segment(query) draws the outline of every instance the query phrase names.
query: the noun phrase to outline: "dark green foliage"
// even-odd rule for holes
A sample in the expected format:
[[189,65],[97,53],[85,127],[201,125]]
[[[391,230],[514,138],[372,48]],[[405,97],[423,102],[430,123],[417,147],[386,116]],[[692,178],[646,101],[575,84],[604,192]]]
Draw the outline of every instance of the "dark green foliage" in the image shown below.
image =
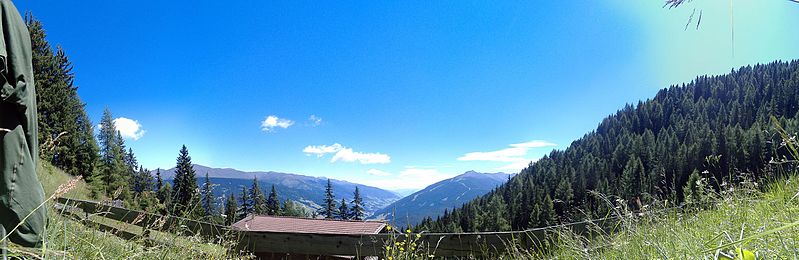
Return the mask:
[[349,207],[348,206],[345,199],[343,198],[342,197],[338,210],[337,215],[337,219],[348,220],[350,217]]
[[272,185],[271,190],[266,201],[266,214],[274,216],[281,215],[280,201],[279,201],[276,190],[274,185]]
[[173,205],[172,200],[173,202],[173,197],[171,196],[173,189],[172,190],[172,185],[170,183],[166,183],[161,187],[163,188],[159,189],[156,195],[160,200],[163,207],[161,209],[161,214],[166,215],[172,213],[173,211],[171,207]]
[[239,203],[240,207],[238,213],[238,219],[241,219],[247,216],[253,212],[253,206],[250,192],[248,190],[245,186],[241,186],[241,190],[240,194]]
[[199,200],[197,183],[196,182],[196,174],[191,161],[187,147],[183,145],[179,153],[176,164],[173,190],[171,195],[173,202],[170,206],[173,210],[173,214],[182,216],[194,208]]
[[132,184],[133,190],[137,195],[149,191],[154,192],[154,181],[152,176],[149,170],[139,166],[138,170],[133,177],[133,181]]
[[308,213],[303,206],[290,200],[285,200],[281,209],[281,215],[284,216],[305,217],[311,217]]
[[115,128],[110,110],[105,108],[100,124],[100,130],[98,134],[98,138],[100,145],[100,171],[90,180],[97,196],[105,195],[118,199],[125,200],[129,198],[130,183],[131,173],[129,164],[126,161],[127,154],[124,150],[124,142],[119,133]]
[[231,225],[237,221],[239,220],[237,212],[238,212],[238,207],[235,196],[231,192],[227,197],[227,199],[225,205],[225,224],[227,225]]
[[363,201],[358,186],[356,186],[353,195],[353,200],[351,201],[352,205],[351,209],[349,210],[350,215],[349,218],[353,220],[363,220],[364,218],[364,208],[362,207]]
[[[74,84],[74,74],[72,70],[72,64],[60,46],[54,51],[46,39],[46,33],[41,22],[28,13],[25,18],[31,38],[33,67],[35,82],[38,116],[38,126],[40,146],[40,157],[72,175],[81,175],[88,180],[93,180],[92,176],[96,171],[99,149],[94,138],[92,124],[85,112],[85,107],[77,93],[77,88]],[[96,190],[100,190],[104,187],[97,187]]]
[[156,178],[155,187],[154,189],[157,195],[157,197],[160,203],[164,203],[165,198],[171,195],[171,191],[170,193],[164,193],[163,191],[164,187],[164,183],[162,177],[161,178],[160,168],[158,168],[156,172]]
[[476,227],[477,231],[506,231],[510,230],[510,225],[506,215],[503,213],[507,211],[507,206],[503,200],[501,196],[493,196],[490,200],[486,208],[478,215]]
[[202,205],[204,210],[205,216],[212,216],[216,214],[217,209],[215,201],[213,195],[213,185],[210,180],[208,173],[206,173],[205,178],[201,192],[201,197]]
[[250,201],[250,204],[252,208],[252,213],[259,215],[263,215],[268,213],[267,205],[267,201],[266,197],[257,180],[257,178],[253,178],[253,183],[249,191],[250,193],[249,197]]
[[338,214],[337,210],[336,201],[332,189],[332,184],[329,178],[326,185],[325,196],[325,204],[320,213],[327,219],[331,219],[335,218]]
[[[480,225],[480,213],[494,207],[500,200],[509,205],[497,214],[508,217],[511,229],[518,230],[606,216],[621,201],[636,211],[656,200],[678,205],[689,197],[693,201],[704,188],[693,185],[698,179],[706,189],[718,191],[722,185],[751,181],[763,182],[783,172],[788,165],[769,164],[771,158],[782,158],[787,154],[770,121],[772,114],[791,133],[797,132],[799,117],[799,60],[743,67],[723,76],[701,76],[690,83],[661,90],[651,99],[632,105],[627,105],[615,114],[604,119],[595,130],[575,141],[565,150],[552,152],[526,168],[508,182],[490,193],[463,205],[436,220],[423,223],[431,231],[477,231],[485,227]],[[711,164],[709,157],[715,158]]]

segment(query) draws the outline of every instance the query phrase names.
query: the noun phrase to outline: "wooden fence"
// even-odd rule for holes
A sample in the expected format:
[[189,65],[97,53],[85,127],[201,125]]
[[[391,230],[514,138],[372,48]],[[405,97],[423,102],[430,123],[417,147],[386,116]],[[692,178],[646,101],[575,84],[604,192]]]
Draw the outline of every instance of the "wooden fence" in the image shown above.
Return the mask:
[[233,230],[226,226],[171,216],[166,216],[122,208],[91,201],[63,198],[59,198],[56,202],[67,209],[80,209],[86,216],[96,214],[111,219],[141,227],[146,230],[156,230],[200,236],[210,240],[235,239],[240,248],[262,255],[267,253],[317,255],[370,256],[383,255],[387,241],[403,241],[407,239],[414,240],[417,245],[423,245],[427,254],[438,256],[454,256],[485,255],[506,252],[513,249],[508,246],[517,246],[523,248],[546,246],[550,240],[565,228],[575,233],[590,236],[596,232],[611,232],[618,227],[619,221],[615,217],[526,230],[522,231],[458,233],[420,233],[418,237],[414,234],[389,233],[356,235],[265,232]]

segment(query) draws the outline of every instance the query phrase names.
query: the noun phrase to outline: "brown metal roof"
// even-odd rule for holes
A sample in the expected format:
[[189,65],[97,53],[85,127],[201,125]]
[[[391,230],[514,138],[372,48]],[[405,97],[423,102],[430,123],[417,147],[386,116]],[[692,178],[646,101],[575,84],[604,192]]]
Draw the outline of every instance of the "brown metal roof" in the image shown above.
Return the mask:
[[330,234],[377,234],[384,229],[387,223],[376,221],[359,221],[339,220],[317,219],[290,217],[260,216],[251,215],[233,224],[232,227],[239,230],[250,231],[297,233]]

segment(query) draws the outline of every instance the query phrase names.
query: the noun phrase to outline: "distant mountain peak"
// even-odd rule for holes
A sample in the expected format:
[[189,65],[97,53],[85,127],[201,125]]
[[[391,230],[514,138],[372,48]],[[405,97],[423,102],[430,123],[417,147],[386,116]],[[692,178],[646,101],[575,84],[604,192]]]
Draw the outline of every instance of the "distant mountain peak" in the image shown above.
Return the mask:
[[383,209],[376,212],[374,216],[387,220],[398,226],[415,225],[425,217],[429,216],[433,218],[443,213],[444,210],[459,206],[464,203],[474,198],[485,194],[507,181],[509,177],[515,176],[503,173],[482,173],[471,170],[454,177],[434,183],[395,202]]

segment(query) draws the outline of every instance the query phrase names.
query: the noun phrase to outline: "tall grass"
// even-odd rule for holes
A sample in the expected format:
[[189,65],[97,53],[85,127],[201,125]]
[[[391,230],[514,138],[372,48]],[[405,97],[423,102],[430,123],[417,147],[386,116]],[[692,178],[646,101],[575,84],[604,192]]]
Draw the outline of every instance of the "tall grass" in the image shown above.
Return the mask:
[[[90,191],[82,180],[76,180],[67,174],[44,162],[37,171],[48,199],[42,206],[49,208],[47,231],[42,248],[25,248],[10,244],[8,250],[9,256],[27,259],[242,259],[251,257],[234,249],[234,241],[214,241],[219,243],[208,243],[198,235],[179,235],[165,232],[151,231],[145,236],[141,228],[128,224],[104,218],[100,215],[91,215],[87,217],[77,217],[61,209],[54,209],[54,194],[74,198],[86,199],[90,197]],[[97,229],[97,222],[123,231],[111,232],[102,232]],[[130,239],[123,239],[117,234],[122,233],[140,234]],[[64,183],[70,183],[69,189],[65,189]]]

